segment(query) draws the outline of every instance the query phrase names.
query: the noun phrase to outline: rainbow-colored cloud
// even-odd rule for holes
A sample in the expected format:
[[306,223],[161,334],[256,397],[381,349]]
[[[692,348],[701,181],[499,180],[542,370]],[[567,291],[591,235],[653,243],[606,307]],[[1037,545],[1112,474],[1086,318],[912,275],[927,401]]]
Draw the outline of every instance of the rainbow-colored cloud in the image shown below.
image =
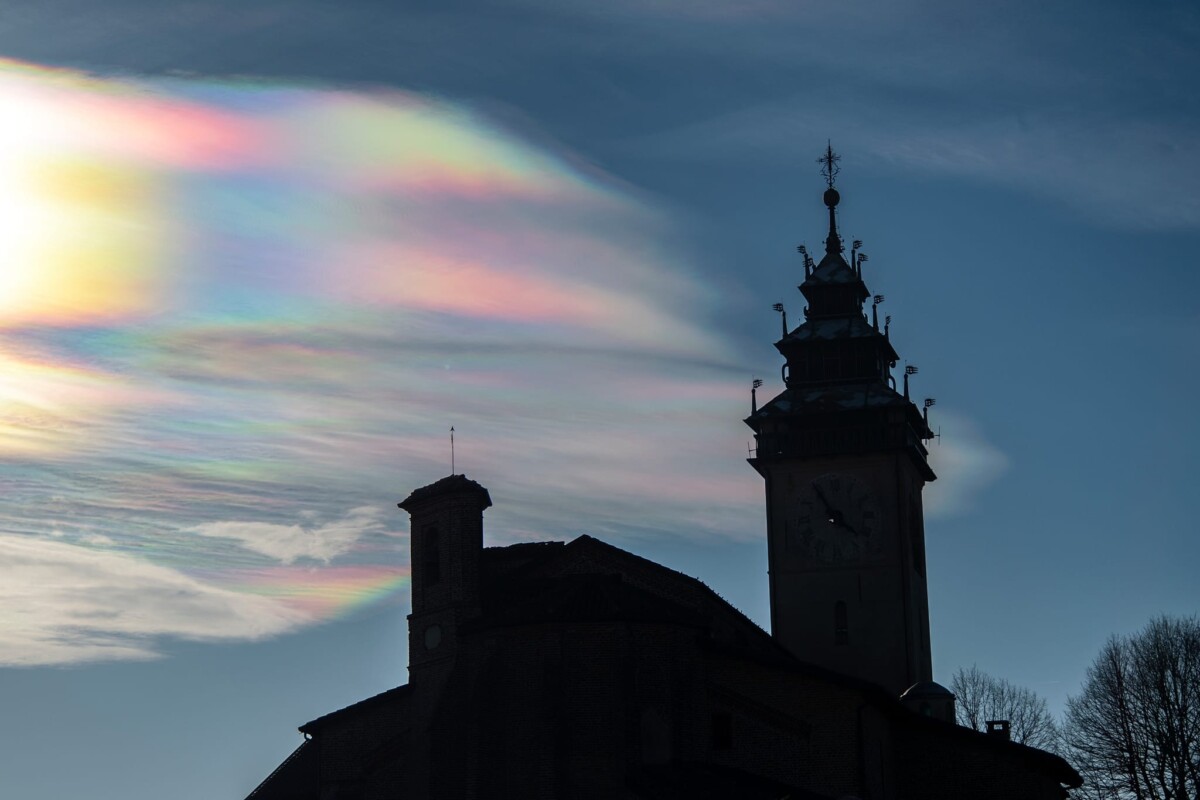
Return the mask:
[[[735,419],[745,401],[725,343],[707,323],[716,297],[690,273],[663,217],[632,193],[567,156],[533,145],[460,104],[391,90],[347,91],[327,87],[180,79],[105,78],[0,60],[0,466],[7,486],[0,512],[0,547],[35,565],[49,587],[90,577],[96,591],[86,596],[23,584],[0,598],[37,624],[0,634],[4,663],[25,664],[148,656],[148,637],[241,638],[273,635],[397,595],[406,575],[406,520],[393,506],[408,490],[449,472],[446,431],[459,428],[459,465],[494,490],[488,533],[498,539],[567,537],[586,531],[617,537],[648,532],[738,536],[753,531],[758,491],[738,458],[744,439]],[[161,594],[189,599],[140,608],[139,582]]]

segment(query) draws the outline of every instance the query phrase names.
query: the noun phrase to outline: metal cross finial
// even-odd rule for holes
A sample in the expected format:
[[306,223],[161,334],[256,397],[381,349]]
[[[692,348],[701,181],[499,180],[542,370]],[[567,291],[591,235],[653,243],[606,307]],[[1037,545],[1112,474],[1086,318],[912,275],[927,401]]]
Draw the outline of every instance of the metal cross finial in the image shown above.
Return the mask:
[[817,161],[822,164],[821,173],[826,179],[829,188],[833,188],[837,174],[841,171],[838,165],[840,161],[840,156],[832,151],[831,144],[827,139],[827,151]]

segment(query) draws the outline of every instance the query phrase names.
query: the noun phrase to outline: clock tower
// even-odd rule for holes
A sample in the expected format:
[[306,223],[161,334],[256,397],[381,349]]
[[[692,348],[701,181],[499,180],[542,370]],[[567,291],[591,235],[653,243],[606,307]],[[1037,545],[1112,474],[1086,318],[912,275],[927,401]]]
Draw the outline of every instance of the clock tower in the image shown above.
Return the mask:
[[908,378],[916,368],[906,367],[899,390],[892,372],[899,359],[890,341],[888,321],[881,330],[877,313],[882,296],[874,296],[869,321],[863,305],[871,296],[863,280],[861,243],[855,241],[848,262],[836,224],[838,157],[829,147],[821,160],[828,187],[823,196],[830,217],[824,257],[816,265],[802,246],[805,279],[799,288],[807,302],[802,323],[789,331],[784,317],[783,337],[775,345],[786,361],[782,369],[783,391],[745,419],[755,433],[756,449],[750,463],[765,480],[772,635],[800,659],[879,684],[897,696],[914,684],[932,680],[922,504],[922,486],[936,477],[927,462],[925,442],[932,438],[926,414],[909,400]]

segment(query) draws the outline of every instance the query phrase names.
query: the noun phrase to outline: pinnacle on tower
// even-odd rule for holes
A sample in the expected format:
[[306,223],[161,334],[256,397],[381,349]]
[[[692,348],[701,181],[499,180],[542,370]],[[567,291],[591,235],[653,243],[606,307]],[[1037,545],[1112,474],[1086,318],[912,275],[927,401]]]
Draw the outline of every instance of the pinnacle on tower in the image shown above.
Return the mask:
[[826,241],[826,253],[839,253],[843,250],[841,239],[837,232],[835,210],[840,200],[840,195],[834,186],[837,175],[840,171],[840,156],[832,150],[831,143],[827,142],[827,150],[817,161],[822,164],[821,173],[826,179],[828,189],[824,192],[823,199],[829,211],[829,231]]

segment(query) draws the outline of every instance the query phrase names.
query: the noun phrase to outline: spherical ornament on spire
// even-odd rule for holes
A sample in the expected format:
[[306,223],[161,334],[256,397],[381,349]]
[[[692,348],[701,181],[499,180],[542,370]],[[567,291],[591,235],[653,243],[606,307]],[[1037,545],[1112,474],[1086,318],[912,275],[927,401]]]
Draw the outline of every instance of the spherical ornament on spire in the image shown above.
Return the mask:
[[838,191],[831,187],[824,192],[823,199],[825,205],[830,208],[836,207],[840,200],[840,195]]

